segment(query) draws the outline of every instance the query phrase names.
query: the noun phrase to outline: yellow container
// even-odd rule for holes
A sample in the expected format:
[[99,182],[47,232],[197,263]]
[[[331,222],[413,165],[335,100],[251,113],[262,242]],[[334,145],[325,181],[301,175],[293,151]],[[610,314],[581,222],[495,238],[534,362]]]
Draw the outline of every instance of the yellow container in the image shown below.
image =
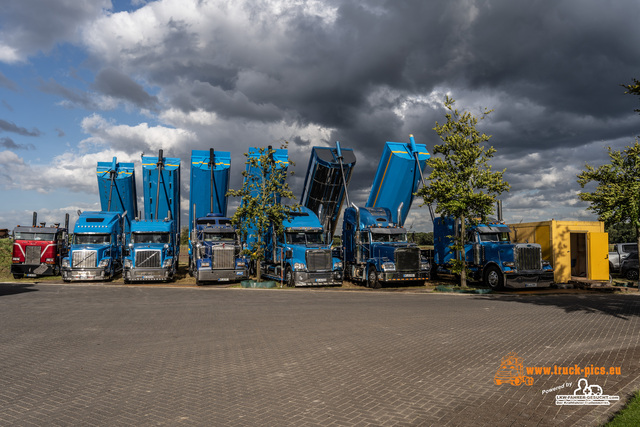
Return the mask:
[[542,258],[550,262],[554,268],[554,278],[556,283],[566,283],[573,279],[585,279],[595,281],[609,281],[608,244],[608,233],[604,233],[604,223],[600,221],[561,221],[551,220],[540,222],[508,224],[512,231],[511,240],[517,243],[527,242],[540,244],[542,248]]

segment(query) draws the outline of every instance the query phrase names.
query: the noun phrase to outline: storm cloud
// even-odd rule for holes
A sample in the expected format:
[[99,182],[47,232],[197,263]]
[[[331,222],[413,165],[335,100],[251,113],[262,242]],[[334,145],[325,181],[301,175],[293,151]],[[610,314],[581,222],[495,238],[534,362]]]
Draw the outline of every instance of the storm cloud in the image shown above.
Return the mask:
[[[432,127],[445,119],[444,96],[454,97],[457,108],[479,115],[486,108],[494,111],[477,126],[492,137],[489,143],[498,150],[492,163],[496,169],[508,168],[505,177],[512,187],[504,202],[506,219],[591,218],[575,195],[579,189],[574,176],[587,164],[607,162],[605,146],[621,148],[632,143],[639,133],[638,100],[625,94],[621,84],[630,83],[640,69],[640,30],[636,22],[640,4],[577,0],[564,1],[460,0],[441,2],[374,0],[360,3],[329,0],[204,2],[195,0],[137,1],[117,10],[107,2],[72,2],[59,0],[59,20],[39,29],[41,18],[32,17],[38,0],[14,3],[3,22],[3,36],[13,29],[29,36],[22,39],[12,35],[0,49],[0,61],[11,63],[51,49],[55,43],[72,43],[88,56],[75,66],[86,77],[64,82],[56,75],[40,78],[40,91],[59,97],[58,105],[78,109],[77,124],[87,136],[66,151],[104,150],[108,146],[128,154],[164,148],[167,155],[181,157],[186,165],[192,149],[222,149],[232,151],[232,187],[240,186],[244,152],[251,146],[278,145],[288,140],[291,157],[297,164],[292,186],[299,195],[311,146],[332,145],[337,141],[356,152],[357,161],[350,187],[352,202],[365,202],[385,141],[408,141],[409,133],[430,149],[440,142]],[[416,227],[429,227],[422,213],[415,215]],[[124,112],[141,116],[137,123],[116,114]],[[0,86],[13,82],[0,74]]]

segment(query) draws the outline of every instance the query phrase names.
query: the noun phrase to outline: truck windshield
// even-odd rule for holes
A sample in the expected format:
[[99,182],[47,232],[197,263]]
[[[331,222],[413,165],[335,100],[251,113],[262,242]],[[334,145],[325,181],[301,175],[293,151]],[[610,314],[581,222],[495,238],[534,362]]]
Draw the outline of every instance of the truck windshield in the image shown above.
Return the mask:
[[132,243],[156,243],[163,244],[170,243],[170,236],[168,232],[162,233],[132,233],[131,240]]
[[23,232],[16,231],[14,234],[14,240],[24,240],[47,241],[51,241],[55,240],[55,235],[52,233],[43,233]]
[[206,242],[235,243],[235,232],[228,232],[224,233],[218,232],[214,233],[206,232],[204,235],[204,241]]
[[502,233],[480,233],[479,236],[481,242],[508,242],[509,240],[509,233],[504,232]]
[[392,234],[372,233],[371,234],[373,242],[405,242],[407,241],[405,233]]
[[287,243],[294,244],[307,245],[309,244],[314,245],[318,245],[325,244],[326,241],[324,233],[320,232],[286,232],[286,239]]
[[74,244],[109,244],[111,239],[110,238],[110,234],[105,234],[83,233],[75,233],[73,238]]

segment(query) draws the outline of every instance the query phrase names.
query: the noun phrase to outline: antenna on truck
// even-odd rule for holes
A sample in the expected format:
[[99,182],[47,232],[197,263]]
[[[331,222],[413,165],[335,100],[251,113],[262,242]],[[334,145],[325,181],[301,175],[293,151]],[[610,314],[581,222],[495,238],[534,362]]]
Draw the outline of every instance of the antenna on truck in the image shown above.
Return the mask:
[[110,176],[110,185],[108,202],[107,211],[111,211],[112,190],[113,190],[114,183],[117,176],[116,166],[117,164],[117,158],[113,156],[112,164],[111,168],[109,172]]
[[[415,159],[420,176],[423,187],[426,185],[422,170],[420,166],[419,155],[413,134],[409,134],[410,142],[410,148]],[[427,204],[432,222],[434,221],[435,216],[433,208],[431,204]]]
[[345,193],[346,201],[347,206],[350,206],[350,202],[347,188],[346,179],[343,167],[343,157],[339,141],[336,141],[336,153],[338,161],[339,161],[341,174]]

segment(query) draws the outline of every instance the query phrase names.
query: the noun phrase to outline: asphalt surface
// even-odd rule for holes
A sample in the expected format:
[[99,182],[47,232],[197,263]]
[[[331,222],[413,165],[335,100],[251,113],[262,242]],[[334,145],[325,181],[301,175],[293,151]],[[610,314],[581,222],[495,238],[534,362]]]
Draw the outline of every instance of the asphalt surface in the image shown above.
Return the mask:
[[[220,288],[120,286],[116,285],[0,284],[0,425],[210,425],[233,426],[498,425],[565,425],[596,426],[607,420],[640,386],[640,295],[552,294],[463,295],[364,291],[224,289]],[[556,405],[556,395],[572,395],[582,375],[531,375],[533,385],[494,384],[503,356],[515,351],[527,367],[620,367],[620,375],[588,375],[588,384],[600,386],[610,405]]]

